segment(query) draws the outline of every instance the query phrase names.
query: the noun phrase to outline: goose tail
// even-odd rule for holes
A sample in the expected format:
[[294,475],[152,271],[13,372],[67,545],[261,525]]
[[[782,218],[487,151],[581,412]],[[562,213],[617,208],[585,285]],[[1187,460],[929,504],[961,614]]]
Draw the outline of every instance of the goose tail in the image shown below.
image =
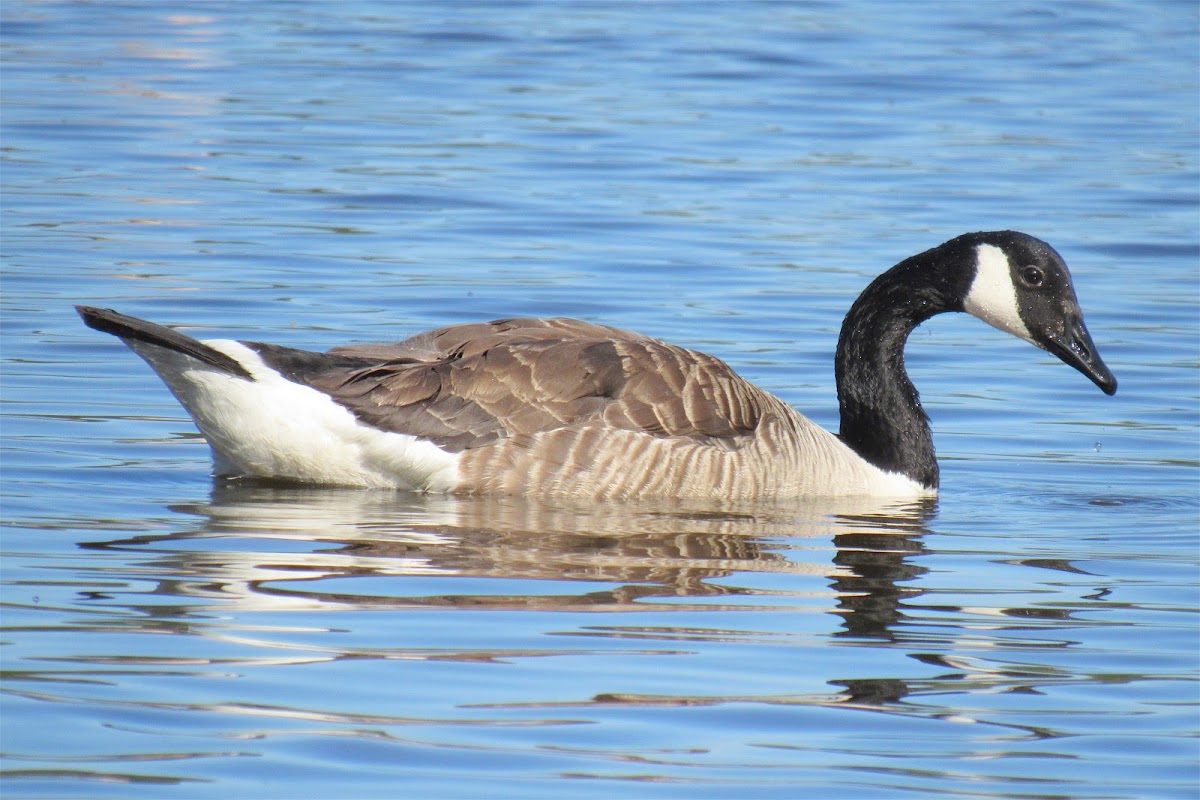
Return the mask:
[[162,325],[120,313],[115,310],[77,304],[76,309],[86,325],[96,330],[118,336],[136,350],[135,341],[183,354],[231,375],[251,381],[256,380],[249,370],[236,359],[205,343]]

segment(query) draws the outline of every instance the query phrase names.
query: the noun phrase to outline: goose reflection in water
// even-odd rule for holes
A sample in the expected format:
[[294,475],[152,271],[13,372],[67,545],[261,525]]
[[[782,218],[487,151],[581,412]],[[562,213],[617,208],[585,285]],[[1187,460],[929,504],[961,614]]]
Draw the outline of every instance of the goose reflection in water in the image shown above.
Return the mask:
[[[721,505],[694,504],[559,506],[512,498],[448,498],[218,483],[210,503],[174,507],[175,511],[200,517],[201,525],[170,534],[141,536],[89,546],[159,553],[143,570],[169,575],[159,593],[237,601],[240,608],[441,607],[594,611],[645,611],[657,608],[743,609],[782,603],[828,607],[843,617],[842,636],[891,639],[891,627],[902,617],[901,601],[919,591],[907,584],[925,571],[908,559],[921,553],[920,537],[935,500],[860,506]],[[794,573],[832,581],[786,590],[738,585],[738,577],[755,573]],[[412,582],[388,582],[382,595],[376,581],[359,587],[338,579],[403,576],[460,579],[419,584],[420,593],[408,593]],[[297,553],[262,545],[264,539],[290,539],[315,545]],[[204,547],[205,538],[246,539],[246,547]],[[481,593],[477,580],[464,587],[461,579],[502,579]],[[563,591],[572,581],[582,584],[583,592]],[[510,593],[491,591],[506,586],[518,589]],[[829,562],[830,540],[837,551]]]
[[[929,629],[918,617],[929,610],[911,602],[921,594],[923,539],[935,502],[873,507],[736,507],[595,505],[583,508],[547,505],[519,499],[430,497],[365,492],[217,484],[210,503],[175,507],[198,521],[182,530],[83,545],[142,555],[134,564],[126,558],[105,577],[158,582],[136,618],[122,617],[119,627],[244,639],[212,612],[232,603],[239,612],[441,608],[589,612],[796,610],[841,616],[839,629],[818,634],[851,644],[899,642],[913,659],[949,670],[946,676],[924,680],[825,676],[832,691],[797,695],[652,695],[605,692],[581,701],[515,703],[520,706],[699,705],[728,702],[838,706],[937,717],[945,709],[913,703],[911,696],[968,690],[1034,692],[1039,684],[1071,677],[1017,672],[975,659],[921,653],[960,635],[986,635],[977,624]],[[487,646],[421,647],[410,641],[391,648],[339,646],[321,656],[321,644],[302,645],[294,656],[279,656],[274,643],[257,642],[273,651],[270,662],[386,658],[474,661],[580,652],[575,648],[496,650]],[[781,633],[705,627],[686,614],[678,625],[581,625],[576,616],[574,635],[639,640],[643,642],[749,640]],[[1029,624],[1029,609],[997,609],[997,632]],[[763,574],[798,576],[796,580],[762,579]]]

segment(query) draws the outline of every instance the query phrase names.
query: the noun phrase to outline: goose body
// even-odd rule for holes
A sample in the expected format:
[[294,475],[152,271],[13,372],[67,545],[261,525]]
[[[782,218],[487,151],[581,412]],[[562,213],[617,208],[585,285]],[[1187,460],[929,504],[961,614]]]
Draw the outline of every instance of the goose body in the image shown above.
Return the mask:
[[217,476],[433,492],[607,498],[678,497],[742,500],[847,495],[910,497],[937,492],[938,472],[928,420],[904,368],[903,347],[913,327],[942,311],[966,311],[1057,355],[1112,395],[1117,384],[1089,339],[1065,263],[1050,246],[1026,234],[1005,231],[966,234],[901,262],[875,280],[853,305],[843,325],[835,364],[842,418],[838,435],[828,432],[771,394],[744,380],[718,358],[629,331],[571,319],[509,319],[441,327],[396,343],[343,346],[321,353],[254,342],[194,339],[170,328],[101,308],[77,307],[88,326],[119,336],[158,373],[210,442]]

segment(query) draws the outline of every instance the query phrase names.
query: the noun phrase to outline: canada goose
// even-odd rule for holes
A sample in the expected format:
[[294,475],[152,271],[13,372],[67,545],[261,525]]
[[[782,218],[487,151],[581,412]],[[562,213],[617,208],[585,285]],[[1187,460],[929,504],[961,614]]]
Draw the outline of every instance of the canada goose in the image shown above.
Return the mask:
[[150,364],[192,416],[212,447],[216,475],[314,484],[397,488],[439,493],[516,494],[588,498],[699,497],[733,500],[843,495],[909,497],[936,493],[940,479],[928,419],[904,367],[903,347],[912,329],[941,311],[965,311],[1060,357],[1111,396],[1118,384],[1092,344],[1064,261],[1050,245],[1022,232],[970,232],[901,262],[874,280],[852,306],[842,326],[834,364],[842,419],[838,436],[829,433],[771,394],[747,382],[718,358],[624,330],[571,319],[508,319],[438,328],[396,343],[340,346],[323,354],[257,342],[194,339],[172,329],[98,307],[76,307],[87,326],[116,335]]

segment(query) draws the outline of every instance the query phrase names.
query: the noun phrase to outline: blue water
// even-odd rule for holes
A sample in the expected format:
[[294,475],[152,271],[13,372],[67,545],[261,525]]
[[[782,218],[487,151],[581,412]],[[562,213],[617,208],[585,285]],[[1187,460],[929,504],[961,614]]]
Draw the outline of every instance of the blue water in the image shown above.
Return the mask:
[[[910,3],[876,2],[714,3],[103,2],[8,0],[3,7],[3,420],[3,792],[5,797],[1036,798],[1185,798],[1199,795],[1200,247],[1196,3]],[[214,486],[205,444],[156,377],[116,341],[82,327],[70,305],[99,304],[209,335],[309,346],[397,338],[432,325],[510,315],[570,315],[636,329],[715,353],[828,427],[837,427],[831,360],[841,316],[868,279],[900,259],[969,229],[1021,228],[1053,243],[1070,263],[1096,344],[1122,383],[1112,399],[1050,356],[959,314],[930,321],[912,336],[907,359],[933,421],[945,484],[938,502],[918,508],[592,506]]]

